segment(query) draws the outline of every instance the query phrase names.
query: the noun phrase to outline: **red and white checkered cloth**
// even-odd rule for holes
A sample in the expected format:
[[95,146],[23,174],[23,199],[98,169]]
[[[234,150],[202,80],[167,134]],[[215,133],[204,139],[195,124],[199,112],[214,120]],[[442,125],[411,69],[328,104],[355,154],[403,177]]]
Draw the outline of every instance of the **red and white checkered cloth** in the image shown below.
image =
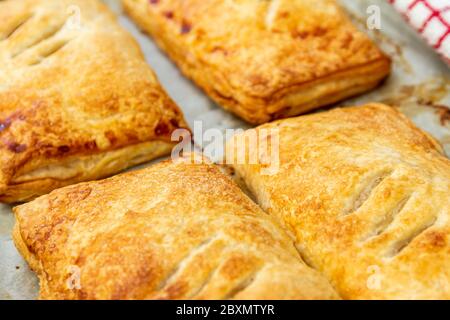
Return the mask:
[[432,47],[444,57],[449,64],[450,62],[450,0],[388,0],[394,7],[404,15],[411,25],[419,31]]

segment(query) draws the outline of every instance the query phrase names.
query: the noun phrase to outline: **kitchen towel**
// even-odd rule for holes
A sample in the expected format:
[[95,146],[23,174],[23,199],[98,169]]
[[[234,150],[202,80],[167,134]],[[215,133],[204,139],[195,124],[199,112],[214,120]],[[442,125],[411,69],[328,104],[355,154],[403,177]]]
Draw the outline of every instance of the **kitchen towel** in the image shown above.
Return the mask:
[[427,41],[437,52],[441,54],[448,63],[450,63],[450,0],[388,0],[407,20]]

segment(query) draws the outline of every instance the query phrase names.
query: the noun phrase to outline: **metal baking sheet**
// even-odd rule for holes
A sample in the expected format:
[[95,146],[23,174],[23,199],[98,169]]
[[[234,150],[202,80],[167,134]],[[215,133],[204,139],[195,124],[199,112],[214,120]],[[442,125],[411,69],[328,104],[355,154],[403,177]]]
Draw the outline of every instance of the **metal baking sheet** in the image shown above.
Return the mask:
[[[397,107],[415,122],[418,126],[434,135],[444,145],[446,152],[450,154],[450,93],[450,71],[448,67],[404,21],[400,15],[384,0],[341,0],[342,4],[346,7],[351,17],[360,28],[372,36],[379,45],[393,58],[394,64],[393,74],[379,89],[360,97],[343,102],[341,105],[354,105],[372,101],[386,102]],[[248,125],[218,107],[191,82],[182,76],[178,70],[147,36],[143,35],[127,17],[122,14],[119,0],[108,0],[107,2],[120,17],[120,23],[136,37],[145,53],[146,58],[158,75],[159,79],[170,95],[182,108],[189,123],[192,127],[195,121],[202,121],[203,129],[216,128],[223,130],[230,128],[248,128]],[[37,299],[39,285],[37,279],[17,252],[11,239],[11,232],[14,222],[10,206],[0,204],[0,299]],[[378,9],[381,14],[380,24],[381,30],[368,30],[366,21]]]

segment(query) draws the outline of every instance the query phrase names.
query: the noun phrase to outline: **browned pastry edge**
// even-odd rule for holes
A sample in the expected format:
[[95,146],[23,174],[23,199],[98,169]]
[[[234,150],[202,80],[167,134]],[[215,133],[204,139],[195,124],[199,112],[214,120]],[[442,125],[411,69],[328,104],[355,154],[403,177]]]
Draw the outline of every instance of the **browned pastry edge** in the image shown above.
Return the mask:
[[[195,49],[184,42],[183,36],[175,32],[170,24],[172,21],[163,15],[155,14],[149,9],[151,5],[144,1],[122,0],[126,13],[140,26],[142,30],[150,34],[156,42],[180,68],[184,74],[195,82],[214,100],[225,109],[234,113],[252,124],[261,124],[275,119],[293,116],[324,106],[330,105],[345,99],[373,89],[390,73],[391,65],[390,58],[379,50],[375,58],[366,59],[363,63],[354,64],[326,73],[318,77],[302,78],[301,81],[295,79],[286,84],[257,90],[253,87],[243,83],[237,85],[230,82],[230,75],[218,65],[212,65],[196,53]],[[246,66],[235,66],[235,73],[244,72]],[[362,50],[377,51],[372,43],[370,49],[360,49]],[[359,31],[351,25],[353,33],[360,35]],[[261,77],[256,69],[253,78]],[[347,19],[344,24],[349,25]],[[196,10],[194,4],[192,9]]]
[[191,164],[186,158],[176,161],[166,161],[145,169],[115,176],[105,180],[78,184],[56,190],[31,202],[14,208],[17,221],[13,234],[16,246],[39,277],[41,285],[40,299],[338,299],[337,295],[326,279],[315,271],[303,264],[289,236],[213,164]]
[[[0,201],[11,203],[26,201],[60,187],[83,181],[99,179],[120,172],[129,167],[169,154],[175,143],[171,141],[171,133],[180,128],[189,129],[181,111],[160,85],[156,76],[146,62],[142,52],[133,37],[120,26],[114,14],[100,0],[7,0],[0,3],[0,122]],[[70,13],[75,7],[81,16],[78,27],[71,26],[78,21]]]

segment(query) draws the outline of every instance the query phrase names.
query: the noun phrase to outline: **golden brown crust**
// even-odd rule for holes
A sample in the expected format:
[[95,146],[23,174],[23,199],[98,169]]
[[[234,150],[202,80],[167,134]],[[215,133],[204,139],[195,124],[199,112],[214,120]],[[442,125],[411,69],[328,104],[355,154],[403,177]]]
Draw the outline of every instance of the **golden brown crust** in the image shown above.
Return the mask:
[[164,162],[143,170],[120,175],[101,181],[84,183],[63,188],[14,209],[17,220],[14,237],[17,247],[41,278],[41,299],[333,299],[338,297],[323,277],[303,264],[290,239],[273,220],[240,191],[238,187],[215,166],[207,164],[191,164],[184,161]]
[[[0,96],[0,200],[10,202],[27,200],[61,186],[80,181],[101,178],[133,165],[168,153],[173,145],[170,139],[171,132],[178,127],[187,127],[182,114],[160,86],[154,74],[146,63],[137,44],[128,33],[121,28],[112,13],[98,0],[9,0],[0,2]],[[74,173],[70,178],[64,176],[68,172]],[[32,178],[37,173],[42,176],[37,179]],[[80,159],[86,162],[80,166]]]
[[199,0],[173,0],[157,1],[137,0],[122,0],[126,12],[138,23],[141,28],[151,34],[157,42],[179,66],[185,74],[191,78],[222,106],[252,123],[263,123],[273,119],[295,115],[332,103],[373,88],[390,72],[390,60],[363,34],[357,30],[333,0],[308,1],[302,0],[273,0],[269,1],[249,0],[234,1],[218,0],[207,1]]
[[[244,179],[262,207],[296,235],[298,249],[309,264],[325,274],[332,282],[342,297],[350,299],[450,299],[450,161],[443,154],[442,148],[433,138],[416,127],[404,116],[392,108],[377,104],[371,104],[366,106],[333,110],[329,112],[285,120],[262,126],[256,130],[279,128],[280,164],[279,171],[272,175],[261,175],[262,165],[235,164],[236,172]],[[245,153],[254,153],[254,149],[247,148]]]

